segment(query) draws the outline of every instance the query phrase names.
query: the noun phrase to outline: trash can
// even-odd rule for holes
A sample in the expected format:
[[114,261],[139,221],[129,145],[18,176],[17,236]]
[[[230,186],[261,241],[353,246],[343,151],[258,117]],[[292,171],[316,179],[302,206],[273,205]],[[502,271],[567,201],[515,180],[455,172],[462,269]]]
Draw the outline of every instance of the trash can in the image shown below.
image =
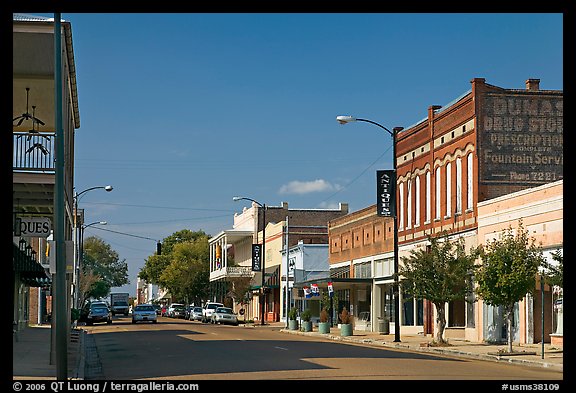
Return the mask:
[[378,332],[381,334],[389,334],[389,319],[386,317],[377,317],[378,323]]

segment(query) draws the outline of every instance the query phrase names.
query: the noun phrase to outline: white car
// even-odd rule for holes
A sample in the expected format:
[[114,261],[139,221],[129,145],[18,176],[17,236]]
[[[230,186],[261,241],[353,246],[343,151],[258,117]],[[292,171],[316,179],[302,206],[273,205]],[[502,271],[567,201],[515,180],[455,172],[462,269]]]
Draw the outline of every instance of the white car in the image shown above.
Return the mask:
[[202,322],[206,323],[211,322],[211,318],[213,313],[216,308],[225,306],[221,303],[215,302],[208,302],[203,306],[203,311]]
[[211,319],[211,323],[216,324],[228,324],[238,326],[239,324],[237,316],[231,308],[225,307],[217,307],[212,314]]
[[138,322],[142,322],[146,321],[150,322],[157,323],[157,315],[156,310],[152,304],[139,304],[134,307],[132,314],[132,323],[134,324]]

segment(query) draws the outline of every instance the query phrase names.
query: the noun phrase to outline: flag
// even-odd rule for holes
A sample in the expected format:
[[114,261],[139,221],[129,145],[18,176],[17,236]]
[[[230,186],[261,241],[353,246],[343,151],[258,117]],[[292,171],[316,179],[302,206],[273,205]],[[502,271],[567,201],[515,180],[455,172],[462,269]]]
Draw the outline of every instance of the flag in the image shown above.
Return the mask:
[[312,295],[310,289],[311,288],[305,287],[302,289],[304,290],[305,298],[311,298]]
[[318,296],[320,295],[318,285],[316,284],[311,284],[311,288],[312,296]]
[[334,292],[332,282],[328,282],[328,289],[329,297],[333,297]]

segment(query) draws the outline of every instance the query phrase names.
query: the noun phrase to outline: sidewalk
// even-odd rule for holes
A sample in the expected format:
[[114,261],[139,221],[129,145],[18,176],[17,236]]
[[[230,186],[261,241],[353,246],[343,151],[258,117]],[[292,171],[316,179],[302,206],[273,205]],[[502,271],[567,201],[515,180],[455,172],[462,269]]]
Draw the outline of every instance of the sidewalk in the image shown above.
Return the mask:
[[275,327],[282,333],[305,335],[323,338],[327,340],[335,340],[388,348],[445,355],[451,357],[467,358],[498,362],[503,362],[536,367],[544,367],[563,372],[563,347],[554,347],[546,342],[544,346],[544,356],[542,356],[542,344],[513,344],[513,354],[506,354],[509,345],[503,344],[487,344],[455,339],[448,339],[448,346],[433,346],[434,337],[425,337],[421,335],[404,335],[400,337],[400,342],[394,342],[395,334],[383,334],[376,332],[369,332],[354,330],[352,336],[341,337],[339,328],[331,327],[329,334],[322,334],[318,332],[318,328],[314,327],[312,332],[304,332],[297,330],[289,330],[284,322],[264,326]]
[[[51,325],[47,324],[43,325],[35,325],[27,327],[12,336],[13,360],[13,380],[56,380],[56,365],[55,360],[50,365],[51,338]],[[84,352],[83,347],[85,332],[80,329],[71,329],[70,338],[68,345],[68,380],[83,379],[84,360],[83,357]]]

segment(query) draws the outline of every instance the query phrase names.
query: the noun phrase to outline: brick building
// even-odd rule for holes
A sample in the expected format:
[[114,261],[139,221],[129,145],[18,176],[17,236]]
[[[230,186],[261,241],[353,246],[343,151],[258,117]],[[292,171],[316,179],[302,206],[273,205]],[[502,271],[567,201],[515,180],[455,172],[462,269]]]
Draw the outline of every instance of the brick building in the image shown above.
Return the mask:
[[[243,209],[242,213],[234,215],[233,228],[221,232],[209,240],[210,250],[210,264],[211,300],[224,301],[234,284],[249,278],[253,297],[247,299],[243,307],[247,319],[261,320],[262,310],[262,303],[264,303],[265,317],[268,321],[274,322],[286,317],[284,296],[286,292],[281,279],[287,273],[282,271],[282,255],[280,251],[285,247],[285,220],[289,219],[289,248],[301,241],[305,244],[328,244],[327,224],[331,220],[348,214],[348,204],[341,202],[338,209],[289,209],[288,203],[282,202],[280,206],[266,206],[265,215],[263,207],[252,201],[251,207]],[[252,272],[252,244],[262,244],[264,231],[266,235],[264,260],[266,296],[262,296],[262,272]]]
[[[483,242],[478,236],[478,203],[561,180],[563,176],[563,91],[541,90],[539,79],[527,79],[525,89],[507,89],[487,84],[482,77],[471,80],[471,89],[444,107],[433,105],[428,108],[427,117],[397,134],[396,156],[397,172],[396,203],[398,218],[399,261],[416,248],[427,246],[427,235],[437,235],[446,230],[451,236],[464,238],[466,250]],[[375,205],[329,223],[331,276],[335,277],[346,275],[351,278],[372,277],[373,283],[369,296],[372,321],[381,318],[390,320],[390,330],[394,329],[393,274],[393,220],[377,216]],[[446,337],[472,338],[479,339],[487,338],[478,315],[480,304],[458,301],[448,304]],[[413,299],[405,299],[399,294],[401,334],[421,333],[434,334],[434,308],[429,302]],[[355,287],[348,285],[352,308],[361,309],[359,297],[355,301]]]

